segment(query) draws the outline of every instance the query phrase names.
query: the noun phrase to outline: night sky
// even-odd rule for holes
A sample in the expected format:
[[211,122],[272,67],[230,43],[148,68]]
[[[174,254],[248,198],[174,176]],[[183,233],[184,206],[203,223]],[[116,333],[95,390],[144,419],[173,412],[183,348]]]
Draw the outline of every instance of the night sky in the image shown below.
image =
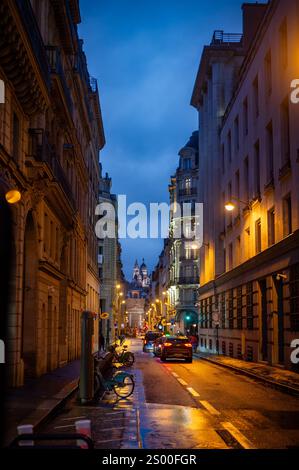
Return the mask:
[[[168,184],[170,175],[175,172],[178,162],[178,151],[184,146],[192,132],[197,129],[197,113],[189,104],[203,45],[209,44],[214,30],[222,29],[228,32],[242,32],[241,0],[229,0],[82,0],[80,0],[82,23],[79,27],[79,32],[84,41],[84,49],[87,55],[90,74],[98,79],[105,132],[107,144],[100,155],[104,173],[108,171],[113,181],[113,193],[126,194],[129,202],[168,202]],[[144,258],[151,271],[155,265],[163,244],[161,240],[128,240],[122,240],[124,271],[130,279],[134,260]]]

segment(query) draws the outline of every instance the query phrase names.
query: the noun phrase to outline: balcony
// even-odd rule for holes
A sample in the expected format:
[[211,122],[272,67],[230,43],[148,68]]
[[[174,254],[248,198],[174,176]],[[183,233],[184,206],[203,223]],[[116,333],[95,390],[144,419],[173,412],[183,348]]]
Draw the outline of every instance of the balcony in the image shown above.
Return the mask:
[[291,162],[289,157],[284,164],[279,170],[279,180],[281,180],[286,177],[291,173]]
[[63,168],[60,163],[57,156],[54,152],[46,137],[43,129],[30,129],[29,133],[31,141],[31,152],[30,156],[34,158],[37,162],[45,163],[51,171],[54,179],[60,186],[64,193],[69,203],[74,211],[76,210],[76,203],[75,199],[73,195],[72,189],[68,181]]
[[175,284],[178,285],[195,285],[199,284],[199,276],[181,276],[177,278]]
[[226,33],[222,30],[215,30],[212,38],[211,45],[226,45],[235,44],[237,43],[242,44],[243,35],[240,33]]
[[[36,113],[44,111],[49,102],[50,74],[46,53],[36,20],[29,0],[17,0],[14,2],[0,2],[0,46],[1,68],[14,89],[15,94],[25,113],[30,116]],[[29,43],[30,51],[25,46],[25,42]]]
[[44,80],[47,87],[49,90],[50,84],[50,74],[46,51],[35,16],[34,12],[32,8],[30,0],[16,0],[16,4],[25,29],[30,41],[31,46],[36,60],[37,61]]
[[179,191],[179,196],[190,196],[197,195],[197,188],[195,187],[191,187],[193,188],[189,188],[181,189]]
[[71,96],[69,90],[64,72],[62,63],[61,58],[61,52],[59,48],[55,46],[46,46],[46,48],[48,59],[50,65],[51,73],[57,80],[59,85],[59,89],[63,100],[67,108],[68,112],[72,115],[73,109],[73,104]]

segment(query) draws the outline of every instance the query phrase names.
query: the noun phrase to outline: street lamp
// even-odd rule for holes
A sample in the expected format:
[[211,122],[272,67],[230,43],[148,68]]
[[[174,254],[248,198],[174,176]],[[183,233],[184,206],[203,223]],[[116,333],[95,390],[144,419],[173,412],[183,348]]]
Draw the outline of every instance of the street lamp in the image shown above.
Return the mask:
[[224,208],[225,206],[226,211],[231,212],[235,209],[236,205],[233,201],[236,201],[245,205],[246,206],[248,206],[248,202],[246,202],[240,199],[235,197],[231,197],[231,199],[225,203]]

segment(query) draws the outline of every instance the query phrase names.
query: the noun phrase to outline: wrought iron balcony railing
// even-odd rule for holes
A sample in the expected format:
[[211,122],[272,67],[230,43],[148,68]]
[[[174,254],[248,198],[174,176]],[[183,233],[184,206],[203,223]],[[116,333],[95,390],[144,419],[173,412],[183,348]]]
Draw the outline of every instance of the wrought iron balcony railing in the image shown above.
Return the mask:
[[226,33],[222,30],[215,30],[212,38],[211,45],[222,44],[227,45],[231,44],[242,43],[243,35],[240,33]]
[[65,75],[61,59],[61,53],[59,47],[55,46],[46,46],[47,53],[48,59],[50,65],[51,73],[59,78],[59,79],[67,105],[70,114],[72,114],[73,108],[73,103],[69,89],[67,84]]
[[197,193],[197,189],[196,187],[192,187],[190,188],[180,189],[179,192],[179,196],[183,196],[196,195]]
[[34,157],[38,161],[47,164],[52,172],[54,179],[58,182],[65,194],[70,204],[75,211],[76,209],[76,202],[72,190],[71,186],[68,181],[64,170],[59,161],[57,156],[53,150],[47,139],[43,129],[30,129],[29,132],[31,143],[31,149],[30,156]]
[[195,276],[196,275],[192,276],[181,276],[177,278],[176,277],[176,282],[174,282],[178,285],[180,284],[183,285],[190,284],[195,285],[199,284],[199,276]]

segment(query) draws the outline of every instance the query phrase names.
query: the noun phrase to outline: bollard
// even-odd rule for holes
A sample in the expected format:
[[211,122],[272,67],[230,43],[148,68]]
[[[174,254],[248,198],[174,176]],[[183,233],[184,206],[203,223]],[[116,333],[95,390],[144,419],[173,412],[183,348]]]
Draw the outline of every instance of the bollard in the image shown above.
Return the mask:
[[[91,438],[91,421],[89,420],[79,420],[75,422],[76,432]],[[78,439],[77,442],[77,446],[81,448],[87,449],[88,447],[87,443],[82,440]]]
[[79,396],[80,400],[82,404],[86,403],[92,400],[94,396],[94,367],[93,346],[94,324],[94,318],[92,313],[88,311],[83,311],[81,318],[81,354],[80,373]]
[[[33,434],[33,425],[29,424],[25,425],[19,425],[17,428],[18,435],[27,434]],[[34,446],[34,441],[29,440],[19,441],[19,446]]]

